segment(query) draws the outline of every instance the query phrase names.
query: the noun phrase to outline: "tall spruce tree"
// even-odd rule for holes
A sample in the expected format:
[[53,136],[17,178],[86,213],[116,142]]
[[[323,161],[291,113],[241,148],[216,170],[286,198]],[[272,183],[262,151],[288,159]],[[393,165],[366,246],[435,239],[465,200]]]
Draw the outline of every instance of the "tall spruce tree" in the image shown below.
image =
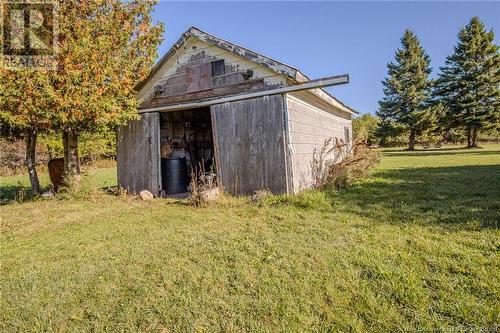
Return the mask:
[[407,29],[404,34],[401,40],[402,48],[397,50],[395,56],[395,62],[388,63],[388,75],[383,82],[384,87],[383,91],[385,96],[379,102],[379,109],[376,114],[382,119],[382,123],[389,121],[394,121],[405,126],[409,132],[408,150],[414,150],[415,143],[417,135],[423,131],[428,121],[427,108],[428,101],[431,91],[431,82],[428,77],[431,72],[430,63],[430,59],[421,45],[417,37],[412,31]]
[[458,32],[458,42],[454,48],[454,53],[448,56],[444,67],[440,68],[441,72],[436,87],[436,94],[447,107],[446,122],[449,128],[463,128],[467,137],[467,147],[477,147],[477,137],[480,131],[489,130],[499,126],[500,120],[499,104],[500,90],[500,62],[499,47],[494,44],[494,34],[493,30],[487,31],[478,17],[473,17],[467,25]]

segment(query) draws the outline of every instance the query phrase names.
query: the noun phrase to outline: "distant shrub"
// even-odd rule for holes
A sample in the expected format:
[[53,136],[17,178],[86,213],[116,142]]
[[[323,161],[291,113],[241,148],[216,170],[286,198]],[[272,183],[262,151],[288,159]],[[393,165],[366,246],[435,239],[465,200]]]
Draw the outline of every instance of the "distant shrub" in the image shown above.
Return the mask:
[[25,169],[25,156],[26,152],[25,147],[25,143],[22,141],[9,141],[2,138],[0,141],[0,150],[1,154],[0,163],[0,174],[3,175],[13,174]]
[[[79,152],[82,164],[92,164],[102,159],[114,159],[116,155],[116,140],[114,131],[109,130],[104,132],[95,134],[83,133],[79,138]],[[26,172],[25,161],[25,143],[22,139],[13,141],[0,138],[0,150],[1,154],[0,163],[0,175],[9,175]],[[46,166],[51,158],[58,158],[63,157],[63,148],[61,135],[57,134],[45,134],[38,137],[36,151],[36,162],[37,166]]]
[[378,141],[375,135],[375,133],[379,125],[380,120],[377,116],[370,114],[365,114],[352,120],[353,135],[355,139],[367,142],[367,144],[371,145],[377,143]]
[[375,167],[380,161],[380,150],[368,147],[365,142],[356,141],[350,147],[347,143],[342,143],[336,139],[330,138],[325,141],[322,147],[319,151],[315,150],[311,167],[313,175],[314,187],[322,189],[329,187],[338,188],[342,188],[350,184],[355,181],[368,175],[371,169]]
[[[112,158],[116,156],[116,140],[114,131],[109,130],[99,133],[83,133],[78,137],[79,154],[82,162],[91,162],[101,158]],[[63,156],[63,151],[62,136],[59,134],[51,134],[40,137],[39,143],[40,149],[46,149],[52,158]]]
[[109,130],[104,132],[100,133],[93,134],[85,133],[81,135],[81,141],[79,154],[85,159],[92,161],[102,158],[116,158],[116,140],[115,131]]

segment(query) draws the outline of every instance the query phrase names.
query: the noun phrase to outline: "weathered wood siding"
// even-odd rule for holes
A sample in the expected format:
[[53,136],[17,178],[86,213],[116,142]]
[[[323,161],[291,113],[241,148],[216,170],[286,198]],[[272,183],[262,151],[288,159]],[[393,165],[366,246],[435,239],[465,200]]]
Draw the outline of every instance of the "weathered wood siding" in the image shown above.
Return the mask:
[[142,190],[147,190],[151,192],[156,196],[160,194],[161,179],[160,170],[159,132],[160,128],[159,123],[159,113],[147,113],[141,115],[141,120],[130,121],[127,126],[120,127],[117,131],[117,170],[118,184],[132,193],[138,193]]
[[[263,86],[287,85],[285,76],[270,70],[263,66],[233,54],[221,48],[209,44],[195,37],[191,37],[186,42],[181,49],[178,50],[176,55],[169,59],[139,92],[138,97],[144,101],[150,100],[155,96],[154,87],[159,85],[165,87],[159,97],[169,97],[166,103],[179,101],[183,100],[182,96],[188,93],[194,93],[198,92],[190,88],[189,75],[191,71],[200,72],[208,70],[208,67],[204,67],[204,63],[210,65],[211,61],[221,60],[225,60],[225,74],[221,76],[211,78],[210,87],[208,88],[219,89],[229,86],[240,85],[246,85],[245,90],[254,89],[259,89]],[[191,101],[197,98],[205,98],[210,95],[206,93],[190,96]],[[252,76],[248,79],[243,75],[252,70]],[[231,92],[224,90],[218,95],[223,95]],[[206,88],[207,83],[204,83],[203,88]]]
[[275,193],[282,193],[287,191],[286,163],[284,137],[284,118],[283,95],[276,95],[215,105],[211,106],[212,120],[216,151],[216,164],[220,182],[228,193],[236,195],[251,194],[258,189],[267,189]]
[[307,92],[300,92],[286,95],[287,138],[289,158],[291,173],[293,191],[297,192],[304,189],[309,188],[313,185],[312,172],[312,162],[315,149],[320,150],[325,140],[332,137],[346,141],[345,128],[349,129],[349,141],[352,142],[352,127],[350,114],[340,111],[329,105],[323,105],[322,101]]

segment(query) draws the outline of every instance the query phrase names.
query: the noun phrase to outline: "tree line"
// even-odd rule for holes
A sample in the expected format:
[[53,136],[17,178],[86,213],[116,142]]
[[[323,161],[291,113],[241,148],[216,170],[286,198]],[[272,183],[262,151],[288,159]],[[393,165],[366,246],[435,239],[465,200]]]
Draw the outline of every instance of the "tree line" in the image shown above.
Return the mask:
[[406,30],[401,40],[401,48],[396,51],[395,60],[387,64],[388,76],[382,81],[384,96],[379,102],[379,108],[376,113],[379,119],[367,115],[358,121],[357,127],[367,128],[371,125],[373,136],[381,140],[389,136],[397,136],[406,133],[408,150],[414,150],[418,138],[425,140],[430,137],[440,137],[442,141],[449,140],[458,135],[463,135],[466,139],[468,148],[477,147],[478,134],[500,129],[499,99],[500,95],[500,59],[499,48],[494,42],[494,30],[487,31],[478,17],[473,17],[467,25],[460,29],[453,54],[447,56],[444,67],[440,67],[437,79],[431,79],[430,57],[425,51],[417,37],[411,30]]
[[37,137],[42,134],[55,133],[62,137],[64,156],[64,168],[66,176],[78,175],[80,171],[78,152],[78,137],[83,133],[94,133],[108,130],[138,117],[136,110],[138,103],[134,89],[137,84],[147,76],[157,56],[157,50],[162,38],[164,29],[162,24],[153,22],[151,15],[155,5],[155,1],[145,0],[134,0],[130,1],[110,0],[69,1],[58,0],[58,48],[56,69],[26,69],[12,70],[0,67],[0,120],[2,137],[9,139],[23,139],[26,143],[26,164],[33,194],[40,194],[40,188],[35,163]]

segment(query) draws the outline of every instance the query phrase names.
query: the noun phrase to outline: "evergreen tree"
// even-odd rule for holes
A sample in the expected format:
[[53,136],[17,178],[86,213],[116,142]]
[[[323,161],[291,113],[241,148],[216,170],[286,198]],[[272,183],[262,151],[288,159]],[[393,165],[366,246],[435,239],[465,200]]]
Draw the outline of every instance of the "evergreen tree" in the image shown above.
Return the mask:
[[388,63],[388,75],[383,82],[385,95],[379,103],[379,109],[376,114],[382,119],[382,123],[386,123],[392,121],[403,125],[409,130],[409,135],[408,150],[414,150],[416,136],[423,130],[428,122],[427,111],[427,105],[430,93],[431,83],[428,76],[431,72],[430,63],[430,59],[421,45],[416,35],[411,30],[406,30],[401,40],[402,48],[397,50],[395,56],[395,62]]
[[401,146],[407,143],[408,132],[406,128],[402,125],[391,120],[383,120],[379,122],[377,128],[373,131],[374,141],[383,146]]
[[477,147],[477,136],[480,131],[487,131],[499,126],[500,118],[499,106],[500,88],[500,62],[499,47],[494,44],[494,32],[485,30],[483,23],[477,17],[473,17],[469,23],[458,34],[458,42],[452,55],[448,56],[444,67],[441,68],[440,78],[437,82],[436,93],[447,107],[446,121],[450,128],[463,128],[467,137],[468,147]]

